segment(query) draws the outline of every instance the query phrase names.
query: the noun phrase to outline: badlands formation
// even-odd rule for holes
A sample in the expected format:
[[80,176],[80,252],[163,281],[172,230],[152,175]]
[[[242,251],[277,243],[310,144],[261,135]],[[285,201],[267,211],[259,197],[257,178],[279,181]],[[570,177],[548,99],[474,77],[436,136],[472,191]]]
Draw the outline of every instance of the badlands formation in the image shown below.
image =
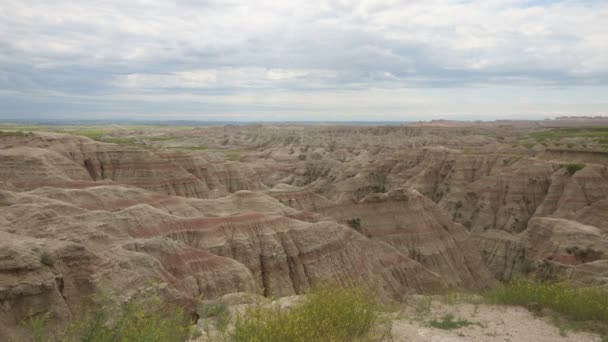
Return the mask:
[[115,304],[152,293],[179,304],[195,317],[199,301],[237,292],[256,292],[275,297],[294,296],[317,284],[373,284],[385,298],[399,300],[410,294],[455,289],[479,291],[518,275],[547,279],[566,278],[589,284],[608,285],[608,151],[601,120],[564,119],[536,122],[461,123],[442,121],[396,126],[326,125],[231,125],[202,127],[138,126],[104,126],[90,138],[90,129],[70,128],[1,126],[0,141],[0,335],[19,340],[29,332],[22,322],[48,311],[50,326],[60,330],[94,293],[104,292]]

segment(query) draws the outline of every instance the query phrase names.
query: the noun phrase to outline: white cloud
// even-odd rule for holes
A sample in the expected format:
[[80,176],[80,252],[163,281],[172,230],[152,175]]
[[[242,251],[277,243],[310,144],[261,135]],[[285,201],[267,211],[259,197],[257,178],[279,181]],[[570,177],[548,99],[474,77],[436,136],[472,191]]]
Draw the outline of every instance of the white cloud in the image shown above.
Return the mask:
[[[273,92],[295,94],[282,100],[281,106],[293,108],[307,98],[329,107],[350,110],[339,93],[359,92],[351,101],[369,100],[368,112],[388,100],[396,106],[406,104],[385,99],[378,91],[403,93],[415,87],[417,94],[434,93],[434,89],[448,88],[463,92],[472,87],[548,87],[573,88],[592,85],[598,89],[608,88],[608,1],[472,0],[434,0],[422,1],[372,0],[356,1],[334,0],[312,1],[200,1],[191,0],[169,1],[29,1],[3,0],[0,11],[0,90],[31,94],[60,93],[72,96],[98,96],[98,101],[127,92],[131,98],[153,92],[155,97],[169,99],[196,90],[199,96],[261,97]],[[501,103],[501,109],[515,113],[524,110],[492,93],[494,103]],[[451,98],[460,105],[463,113],[480,107]],[[22,111],[25,105],[15,100],[15,104],[0,115],[7,115],[11,109]],[[593,102],[591,95],[584,99],[572,95],[585,109],[584,102]],[[264,105],[254,101],[245,105],[252,110]],[[426,101],[415,104],[421,108],[436,108]],[[579,90],[559,93],[566,97]],[[438,101],[450,99],[448,91]],[[320,89],[331,95],[319,97]],[[226,106],[224,101],[207,99]]]
[[275,69],[253,68],[222,68],[216,69],[188,70],[163,74],[130,74],[117,76],[114,83],[120,87],[133,88],[137,89],[142,88],[236,88],[240,89],[259,88],[269,88],[275,86],[319,87],[325,79],[336,78],[336,73],[330,70]]

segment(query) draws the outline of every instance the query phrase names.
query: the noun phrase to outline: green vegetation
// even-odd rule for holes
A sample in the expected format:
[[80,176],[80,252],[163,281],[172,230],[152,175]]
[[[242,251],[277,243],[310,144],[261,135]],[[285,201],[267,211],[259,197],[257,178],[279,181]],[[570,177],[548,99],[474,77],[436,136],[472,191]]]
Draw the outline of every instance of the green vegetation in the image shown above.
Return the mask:
[[[97,302],[92,308],[85,310],[70,324],[59,338],[59,341],[116,342],[180,342],[188,340],[190,336],[190,322],[181,309],[161,303],[160,299],[152,299],[125,305],[118,310],[111,310],[107,301]],[[43,334],[43,327],[48,315],[44,315],[39,318],[31,320],[30,324],[33,340],[39,342],[47,340],[57,340]]]
[[521,305],[537,311],[544,307],[562,315],[570,321],[581,322],[595,322],[592,326],[593,330],[598,330],[604,333],[608,333],[608,290],[598,287],[579,287],[569,282],[547,283],[529,280],[517,279],[507,284],[501,285],[489,291],[486,295],[487,300],[492,303],[510,305]]
[[415,307],[416,319],[421,320],[425,317],[429,315],[431,313],[432,305],[433,298],[429,296],[425,297],[423,297],[416,301]]
[[[346,341],[371,339],[379,319],[379,306],[374,295],[368,291],[357,288],[339,289],[326,287],[314,290],[306,297],[304,301],[289,309],[283,309],[276,307],[266,307],[259,305],[252,306],[244,314],[237,317],[235,324],[234,331],[230,333],[231,341],[266,341],[270,342],[295,341]],[[374,336],[381,339],[390,332],[390,327],[380,336]]]
[[438,329],[447,330],[459,329],[459,328],[468,326],[473,325],[477,325],[481,326],[481,324],[476,322],[472,322],[461,318],[456,319],[454,315],[450,314],[444,314],[440,320],[432,320],[429,322],[430,326]]
[[79,129],[71,130],[63,130],[57,131],[63,133],[68,133],[76,135],[85,136],[90,138],[94,140],[101,140],[102,136],[106,133],[104,131],[100,129],[80,128]]
[[[288,308],[270,305],[266,301],[253,304],[232,318],[226,304],[214,302],[205,302],[198,311],[208,337],[214,340],[225,341],[365,341],[390,339],[391,323],[392,316],[381,316],[380,311],[382,309],[374,292],[355,287],[349,288],[323,287],[312,290],[305,298]],[[447,313],[438,318],[427,321],[434,298],[446,304],[471,303],[477,305],[482,303],[523,306],[539,314],[549,314],[562,336],[566,336],[567,329],[580,329],[608,333],[608,291],[600,287],[580,287],[568,282],[549,283],[530,280],[517,279],[487,291],[483,296],[456,292],[435,296],[420,297],[415,304],[415,319],[437,329],[450,330],[471,326],[484,326],[480,323]],[[185,341],[197,334],[181,309],[163,304],[157,298],[129,304],[113,310],[106,302],[100,301],[77,317],[57,339],[46,335],[44,327],[49,315],[40,315],[26,322],[31,330],[32,341],[39,342],[52,340],[65,341],[117,342],[130,341]],[[216,327],[214,331],[209,330],[209,323]]]
[[[223,333],[225,332],[230,322],[230,314],[227,305],[223,303],[206,303],[201,305],[198,312],[200,318],[204,319],[213,318],[215,327],[217,330]],[[205,322],[209,320],[205,320]]]
[[[26,132],[31,132],[35,131],[63,133],[84,136],[98,141],[110,143],[132,145],[138,143],[136,138],[110,137],[106,135],[116,130],[110,126],[98,125],[87,126],[69,125],[0,125],[0,130],[5,129],[9,131],[0,131],[0,136],[7,135],[22,135]],[[166,126],[153,126],[130,125],[121,127],[131,130],[142,129],[153,131],[159,129],[166,129]],[[175,137],[167,136],[146,137],[142,136],[143,139],[151,141],[162,141],[175,140]],[[189,126],[171,126],[172,129],[178,129],[193,128]]]
[[[564,138],[586,138],[596,140],[600,145],[608,145],[608,127],[594,127],[590,128],[568,128],[550,129],[533,132],[529,136],[539,141],[550,140],[558,140]],[[567,144],[568,148],[573,148],[575,144]]]
[[0,131],[0,137],[19,136],[19,137],[24,136],[27,134],[22,131]]
[[42,131],[52,131],[51,127],[57,127],[55,126],[33,125],[23,125],[3,124],[5,125],[0,125],[0,130],[21,131],[21,132]]
[[356,217],[355,218],[349,219],[346,221],[349,226],[359,232],[361,232],[361,222],[360,218]]
[[234,161],[238,161],[240,160],[242,156],[241,151],[235,150],[230,150],[232,151],[228,151],[224,152],[225,157],[227,160]]
[[44,342],[44,323],[48,320],[49,314],[45,313],[29,320],[29,325],[32,337],[32,342]]
[[578,171],[579,171],[585,168],[586,165],[585,164],[575,163],[571,163],[563,165],[564,168],[565,166],[567,171],[571,176],[573,175]]
[[205,304],[201,305],[201,306],[198,313],[201,318],[212,317],[221,315],[227,313],[227,307],[225,304],[221,303],[208,303],[210,304]]
[[[204,303],[197,311],[206,328],[207,337],[223,341],[303,341],[333,341],[372,340],[377,341],[389,338],[391,329],[390,320],[380,319],[380,306],[374,292],[358,288],[323,287],[312,290],[304,299],[289,308],[270,306],[266,302],[253,304],[231,320],[230,313],[226,304],[213,302]],[[45,325],[49,317],[49,314],[40,315],[26,323],[30,328],[32,340],[36,342],[52,341],[123,342],[181,342],[200,335],[180,308],[162,303],[157,297],[147,300],[134,302],[115,309],[106,299],[94,300],[95,304],[78,314],[76,319],[58,336],[45,335]],[[208,328],[208,322],[213,322],[216,332],[211,334]]]

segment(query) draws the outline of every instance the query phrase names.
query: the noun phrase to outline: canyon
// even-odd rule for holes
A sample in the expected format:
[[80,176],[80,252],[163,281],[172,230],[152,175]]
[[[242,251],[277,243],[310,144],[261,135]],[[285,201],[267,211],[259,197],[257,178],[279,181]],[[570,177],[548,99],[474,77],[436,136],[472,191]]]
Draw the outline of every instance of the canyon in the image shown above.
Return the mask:
[[154,294],[181,306],[196,319],[199,302],[241,292],[254,292],[270,298],[298,295],[317,285],[371,284],[386,299],[399,301],[411,294],[439,292],[454,289],[478,292],[515,277],[570,280],[585,284],[608,286],[608,147],[603,136],[606,122],[590,118],[534,121],[459,122],[437,121],[390,126],[342,124],[261,124],[194,126],[102,126],[91,136],[90,128],[0,125],[0,335],[17,340],[28,334],[24,321],[48,313],[50,327],[59,332],[95,294],[102,292],[115,304]]

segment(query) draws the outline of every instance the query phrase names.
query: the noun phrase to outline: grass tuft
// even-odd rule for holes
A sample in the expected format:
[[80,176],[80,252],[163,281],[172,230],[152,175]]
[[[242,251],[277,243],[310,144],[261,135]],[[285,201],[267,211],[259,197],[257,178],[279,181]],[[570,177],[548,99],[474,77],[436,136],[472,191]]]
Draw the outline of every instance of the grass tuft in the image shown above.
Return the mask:
[[585,164],[573,163],[569,163],[562,166],[566,167],[567,172],[572,176],[573,175],[577,172],[585,168],[586,165]]
[[469,320],[458,318],[458,319],[452,314],[444,314],[440,320],[432,320],[428,323],[433,327],[438,329],[449,330],[458,329],[464,327],[475,325],[481,326],[481,324],[477,322],[467,321]]
[[49,317],[49,313],[46,313],[33,318],[30,318],[29,323],[31,333],[33,342],[44,342],[44,326]]
[[376,296],[368,291],[357,288],[338,289],[326,287],[313,290],[303,302],[289,309],[284,309],[277,307],[267,307],[260,305],[255,305],[246,310],[244,314],[237,316],[233,332],[231,334],[231,341],[266,341],[270,342],[295,341],[348,341],[370,338],[379,319],[379,308]]

